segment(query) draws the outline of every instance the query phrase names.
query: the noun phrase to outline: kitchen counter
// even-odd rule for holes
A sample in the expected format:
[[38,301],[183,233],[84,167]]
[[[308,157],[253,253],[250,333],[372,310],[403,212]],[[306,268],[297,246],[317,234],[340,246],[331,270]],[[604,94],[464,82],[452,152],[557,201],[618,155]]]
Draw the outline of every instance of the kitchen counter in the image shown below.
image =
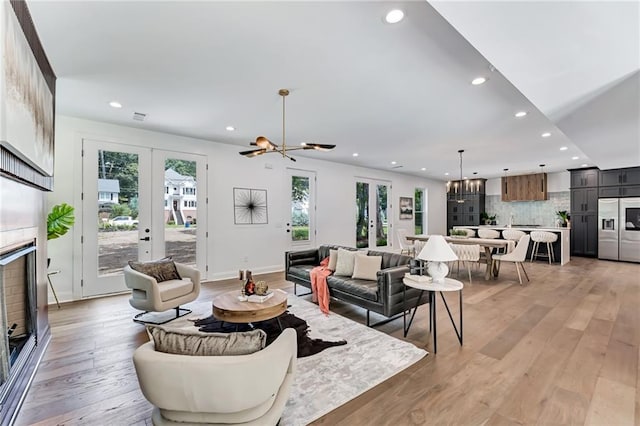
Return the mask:
[[520,230],[526,233],[529,233],[533,231],[546,231],[556,233],[558,234],[558,239],[554,244],[554,251],[560,256],[556,256],[556,259],[560,259],[560,264],[564,265],[570,261],[570,232],[571,228],[565,227],[540,227],[514,226],[510,227],[506,226],[483,225],[481,226],[456,226],[453,228],[463,228],[476,230],[481,229],[492,229],[500,231],[507,229],[515,229]]

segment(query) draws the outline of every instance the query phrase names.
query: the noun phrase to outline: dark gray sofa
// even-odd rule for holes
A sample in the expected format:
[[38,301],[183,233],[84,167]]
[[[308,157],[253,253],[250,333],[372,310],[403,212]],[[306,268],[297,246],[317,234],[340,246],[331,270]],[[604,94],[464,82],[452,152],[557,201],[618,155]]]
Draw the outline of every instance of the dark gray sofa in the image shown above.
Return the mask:
[[[404,287],[403,280],[405,273],[409,271],[409,263],[412,258],[408,256],[387,252],[369,250],[366,255],[382,256],[381,270],[377,274],[377,281],[359,279],[343,276],[329,276],[327,280],[330,296],[357,305],[367,310],[367,326],[373,326],[388,322],[405,311]],[[298,294],[295,288],[299,285],[311,289],[310,274],[311,269],[319,265],[322,260],[329,256],[329,250],[341,248],[354,251],[358,249],[349,247],[326,245],[322,245],[318,248],[298,251],[290,251],[285,253],[285,279],[294,283],[294,294]],[[406,287],[406,307],[411,308],[415,306],[420,293],[417,289]],[[375,324],[370,323],[370,310],[388,318]],[[428,303],[428,297],[422,296],[421,304]]]

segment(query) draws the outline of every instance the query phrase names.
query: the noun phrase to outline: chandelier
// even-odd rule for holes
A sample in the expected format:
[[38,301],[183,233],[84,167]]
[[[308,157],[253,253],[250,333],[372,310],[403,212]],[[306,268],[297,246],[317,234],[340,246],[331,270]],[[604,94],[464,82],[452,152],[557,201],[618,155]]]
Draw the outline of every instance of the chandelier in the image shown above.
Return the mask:
[[251,142],[250,146],[257,146],[257,149],[242,151],[238,154],[248,157],[253,157],[269,153],[277,153],[284,157],[288,158],[292,161],[296,161],[294,157],[289,156],[287,152],[298,150],[307,150],[328,151],[334,149],[335,145],[311,143],[304,143],[300,146],[292,147],[287,147],[286,143],[285,126],[286,121],[285,108],[285,99],[290,93],[288,89],[280,89],[278,93],[282,98],[282,145],[280,146],[276,145],[264,136],[258,136],[255,142]]

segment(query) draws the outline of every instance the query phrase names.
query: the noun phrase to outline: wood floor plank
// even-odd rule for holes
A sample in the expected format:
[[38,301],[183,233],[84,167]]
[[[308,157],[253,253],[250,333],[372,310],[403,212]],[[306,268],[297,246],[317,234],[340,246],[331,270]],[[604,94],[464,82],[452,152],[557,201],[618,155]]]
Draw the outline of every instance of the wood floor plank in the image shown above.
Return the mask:
[[[616,419],[619,410],[625,419],[640,425],[640,380],[638,373],[640,346],[640,265],[574,257],[569,264],[561,266],[538,262],[525,265],[532,282],[520,287],[515,271],[503,270],[500,279],[488,281],[478,278],[464,288],[464,345],[460,347],[442,304],[438,302],[438,354],[430,354],[407,369],[315,421],[311,425],[513,425],[522,424],[557,425],[584,425],[587,418],[594,423],[599,418]],[[140,392],[131,358],[133,350],[148,339],[144,328],[131,320],[136,311],[128,305],[128,295],[113,296],[63,304],[61,309],[49,309],[52,340],[18,417],[18,425],[150,425],[150,406]],[[402,320],[393,321],[378,328],[382,332],[430,350],[427,306],[421,306],[407,339],[403,337]],[[332,299],[330,310],[360,323],[365,323],[366,310]],[[210,300],[215,294],[237,288],[238,279],[203,283],[200,300]],[[273,288],[282,288],[291,293],[294,287],[279,273],[260,275]],[[449,299],[454,315],[458,312],[457,300]],[[622,394],[611,402],[607,398],[617,392]]]
[[536,423],[541,426],[556,425],[583,425],[587,414],[589,404],[589,400],[577,393],[554,386],[548,397],[547,401]]
[[628,386],[615,381],[600,377],[597,381],[594,393],[587,415],[585,425],[593,426],[610,425],[634,425],[635,398],[635,391],[634,387]]
[[585,297],[569,319],[565,325],[565,327],[577,330],[584,331],[587,327],[597,308],[603,298],[603,296],[599,294],[590,294]]
[[588,400],[590,400],[606,354],[609,340],[613,326],[613,322],[596,319],[592,319],[575,349],[557,383],[557,385],[567,390],[581,394]]
[[613,339],[611,339],[608,345],[600,376],[608,379],[631,387],[635,387],[638,374],[638,347]]
[[540,305],[533,305],[521,316],[512,323],[504,332],[497,336],[484,346],[480,351],[483,354],[497,359],[501,359],[551,310],[549,307]]

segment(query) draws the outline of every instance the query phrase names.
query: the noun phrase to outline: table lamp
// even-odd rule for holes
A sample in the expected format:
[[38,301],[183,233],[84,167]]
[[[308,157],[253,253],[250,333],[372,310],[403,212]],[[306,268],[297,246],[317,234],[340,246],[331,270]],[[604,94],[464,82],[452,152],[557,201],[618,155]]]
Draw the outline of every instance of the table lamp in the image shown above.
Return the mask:
[[432,278],[433,282],[442,283],[449,272],[449,268],[445,262],[458,260],[457,256],[453,251],[442,235],[431,235],[423,248],[417,257],[422,260],[427,261],[427,272]]

